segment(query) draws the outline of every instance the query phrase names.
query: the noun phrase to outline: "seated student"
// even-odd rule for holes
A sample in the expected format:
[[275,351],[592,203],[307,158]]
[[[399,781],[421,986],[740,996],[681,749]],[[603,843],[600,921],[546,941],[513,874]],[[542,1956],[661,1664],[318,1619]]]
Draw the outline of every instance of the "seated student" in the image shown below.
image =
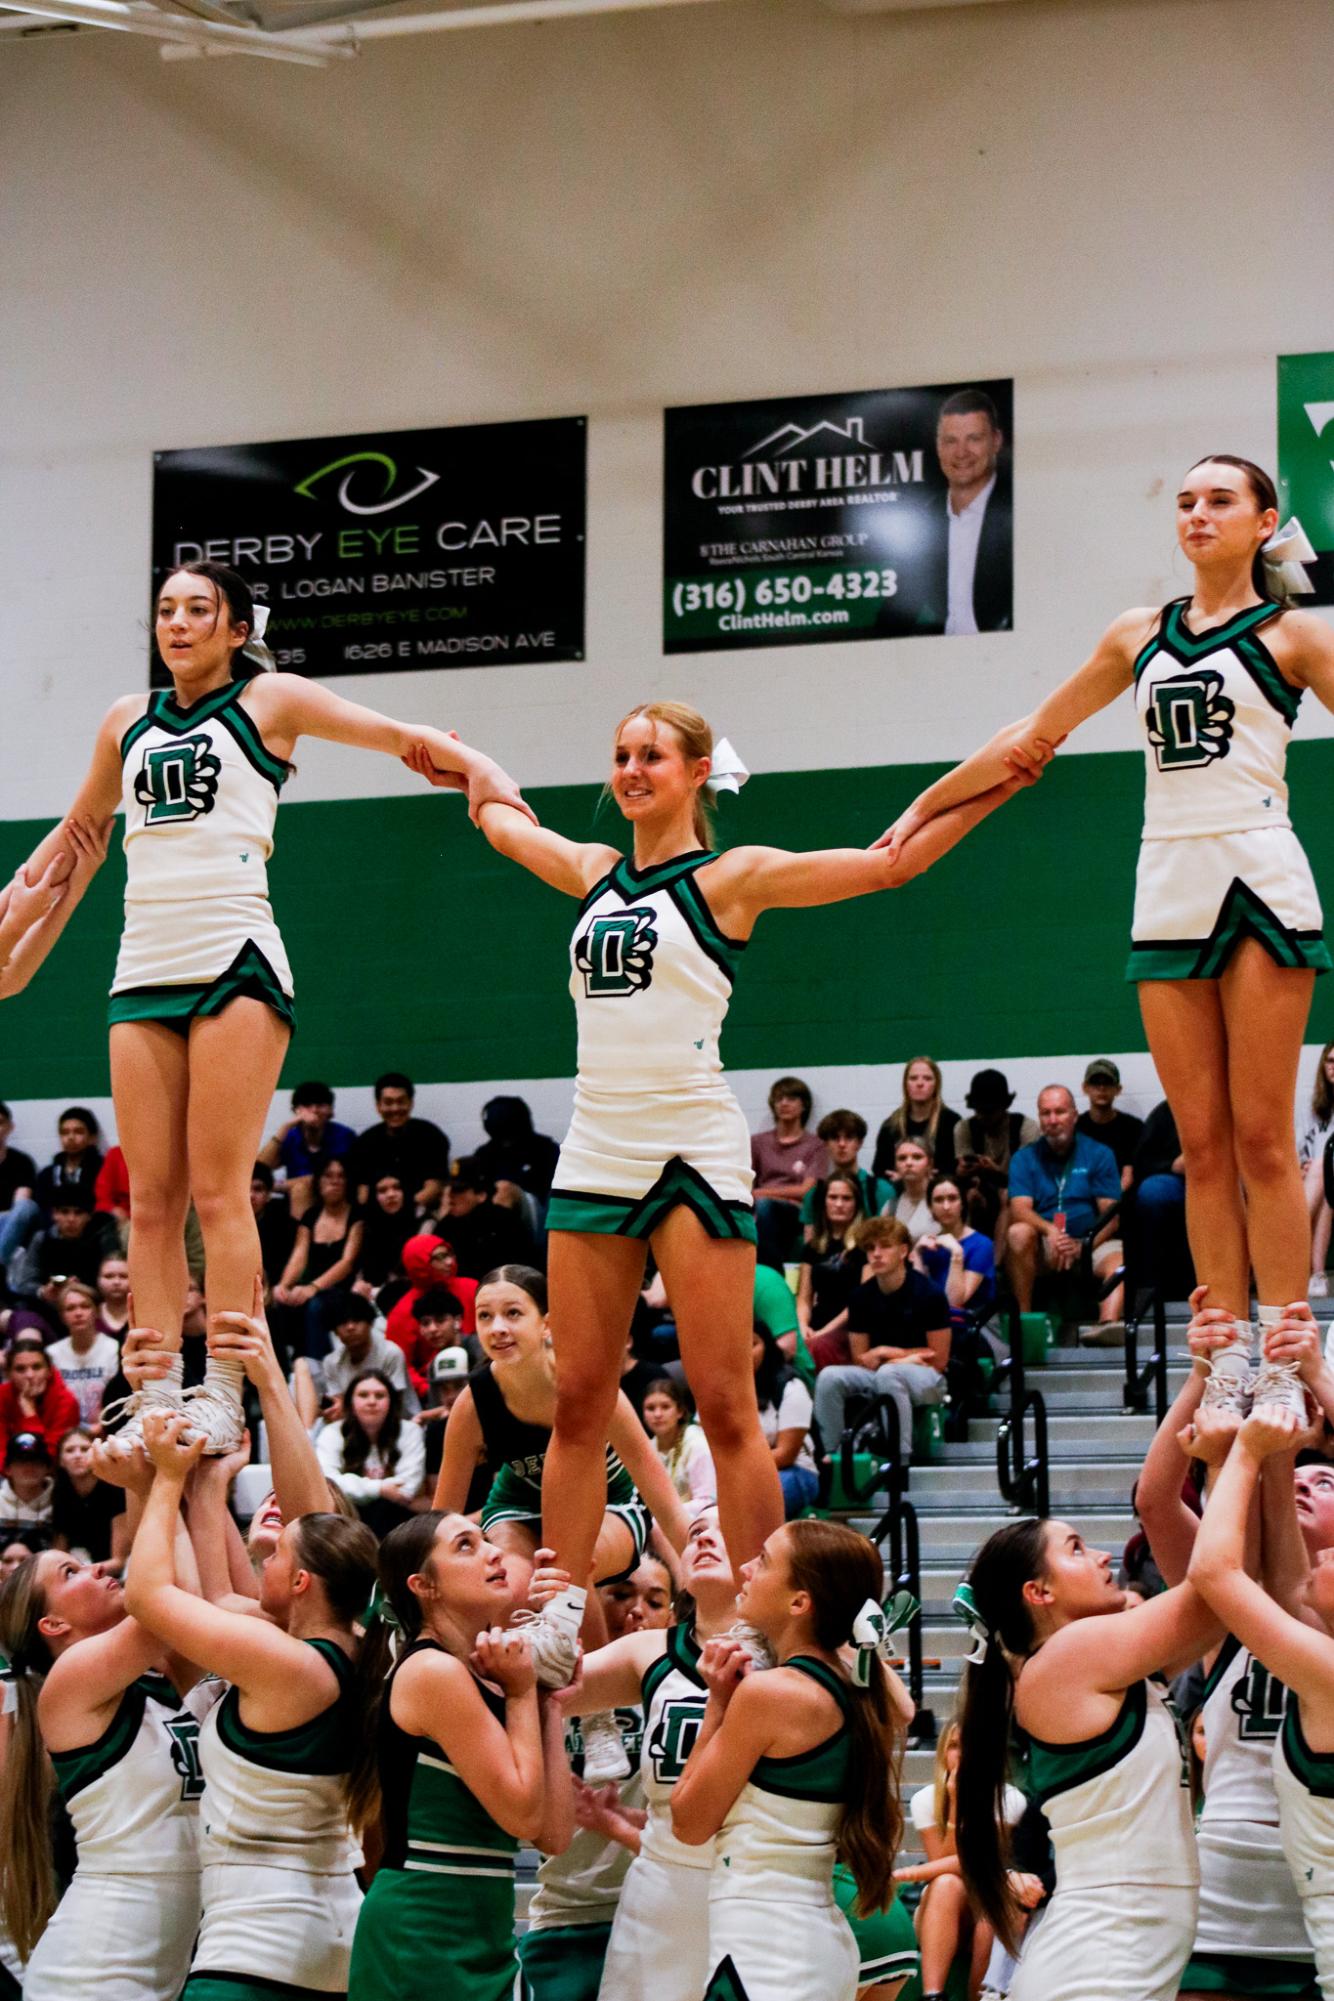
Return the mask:
[[1298,1135],[1298,1157],[1302,1170],[1312,1231],[1311,1276],[1308,1291],[1310,1299],[1329,1297],[1327,1270],[1334,1214],[1331,1210],[1327,1158],[1334,1136],[1334,1042],[1325,1044],[1317,1063],[1310,1109],[1301,1122]]
[[[1101,1279],[1121,1260],[1121,1243],[1116,1239],[1095,1243],[1101,1217],[1120,1199],[1121,1182],[1112,1151],[1078,1130],[1074,1094],[1064,1085],[1049,1085],[1037,1098],[1041,1139],[1015,1154],[1010,1169],[1010,1215],[1006,1271],[1021,1312],[1030,1311],[1039,1270],[1068,1271],[1080,1260],[1086,1239],[1094,1238],[1093,1271]],[[1119,1289],[1099,1304],[1099,1321],[1111,1333],[1119,1315]]]
[[[865,1218],[861,1185],[848,1171],[836,1170],[815,1191],[817,1205],[810,1239],[803,1248],[797,1295],[797,1316],[803,1342],[817,1359],[846,1359],[846,1350],[828,1345],[845,1334],[849,1301],[862,1278],[865,1258],[857,1243],[857,1228]],[[816,1347],[818,1340],[825,1343],[823,1350]]]
[[501,1263],[529,1263],[535,1252],[535,1241],[521,1210],[494,1201],[494,1188],[490,1174],[470,1157],[458,1160],[447,1186],[446,1231],[457,1261],[458,1274],[475,1282]]
[[895,1191],[890,1212],[908,1228],[914,1243],[932,1231],[934,1225],[928,1193],[933,1171],[930,1153],[924,1143],[914,1138],[904,1138],[895,1147],[893,1184]]
[[351,1380],[343,1399],[345,1413],[340,1424],[326,1423],[315,1444],[325,1474],[353,1500],[363,1520],[381,1537],[413,1512],[413,1504],[420,1496],[425,1476],[425,1446],[421,1428],[403,1421],[400,1394],[382,1370],[363,1369]]
[[370,1202],[362,1214],[363,1234],[357,1281],[358,1288],[376,1292],[391,1281],[402,1279],[404,1274],[403,1253],[407,1241],[419,1232],[401,1177],[387,1172],[376,1181]]
[[53,1366],[39,1337],[25,1333],[12,1341],[6,1355],[6,1381],[0,1385],[0,1446],[7,1446],[9,1440],[19,1434],[40,1433],[52,1460],[65,1433],[80,1420],[77,1402]]
[[902,1104],[880,1125],[872,1171],[877,1175],[889,1175],[899,1142],[910,1137],[919,1141],[928,1154],[928,1167],[943,1172],[952,1170],[955,1162],[955,1132],[960,1116],[943,1102],[943,1082],[940,1067],[931,1057],[915,1057],[904,1067]]
[[260,1242],[261,1263],[265,1278],[270,1288],[277,1286],[292,1255],[297,1225],[287,1198],[275,1192],[273,1171],[264,1161],[257,1161],[252,1171],[250,1198]]
[[85,1106],[71,1105],[62,1112],[58,1121],[59,1148],[51,1162],[38,1173],[34,1195],[44,1216],[54,1218],[56,1208],[65,1200],[73,1197],[90,1213],[94,1210],[96,1185],[103,1158],[99,1145],[100,1131],[95,1114]]
[[328,1350],[321,1295],[342,1289],[355,1276],[361,1248],[362,1224],[351,1201],[347,1166],[341,1159],[328,1160],[318,1177],[316,1202],[300,1217],[291,1255],[272,1296],[277,1305],[290,1310],[302,1309],[305,1325],[304,1346],[293,1341],[299,1352],[317,1355]]
[[917,1241],[912,1256],[914,1267],[945,1293],[950,1309],[951,1325],[956,1332],[962,1330],[970,1316],[976,1321],[986,1321],[996,1305],[996,1268],[992,1241],[965,1219],[962,1192],[956,1179],[946,1175],[936,1175],[930,1183],[929,1200],[934,1230]]
[[784,1499],[785,1517],[790,1521],[815,1502],[820,1481],[810,1431],[814,1410],[810,1392],[764,1328],[757,1324],[753,1329],[752,1358],[761,1428],[774,1458]]
[[373,1186],[386,1173],[394,1173],[403,1181],[413,1212],[432,1209],[438,1204],[449,1172],[450,1147],[448,1136],[433,1122],[414,1116],[415,1086],[404,1073],[386,1072],[375,1081],[375,1100],[380,1123],[360,1133],[349,1157],[354,1197],[363,1208],[368,1204]]
[[[449,1414],[467,1383],[471,1365],[466,1350],[461,1346],[443,1348],[433,1357],[428,1370],[426,1406],[414,1420],[423,1430],[427,1477],[433,1482],[440,1469],[444,1437]],[[462,1512],[472,1515],[479,1512],[489,1491],[493,1473],[487,1464],[480,1464],[477,1469]]]
[[847,1328],[849,1363],[822,1366],[816,1380],[814,1410],[823,1450],[829,1458],[836,1454],[845,1426],[846,1405],[851,1397],[885,1393],[893,1398],[898,1414],[901,1459],[905,1465],[911,1458],[913,1408],[937,1403],[943,1394],[950,1347],[949,1306],[944,1294],[910,1266],[911,1239],[907,1228],[895,1217],[871,1218],[859,1226],[858,1243],[866,1254],[868,1275],[852,1297]]
[[395,1302],[387,1316],[385,1331],[389,1340],[399,1346],[412,1361],[417,1359],[419,1332],[415,1316],[416,1304],[422,1293],[432,1286],[446,1285],[457,1296],[464,1308],[463,1333],[471,1337],[475,1332],[474,1304],[477,1290],[477,1280],[461,1278],[451,1242],[427,1230],[409,1238],[403,1248],[403,1270],[411,1285]]
[[110,1563],[121,1567],[129,1554],[130,1539],[124,1490],[99,1479],[93,1468],[93,1435],[80,1424],[69,1431],[62,1440],[55,1474],[51,1510],[51,1525],[55,1548],[81,1556],[91,1563]]
[[648,1387],[640,1413],[674,1489],[691,1513],[716,1503],[716,1476],[712,1455],[702,1429],[695,1423],[692,1403],[685,1386],[668,1376],[660,1376]]
[[[855,1174],[861,1193],[862,1213],[869,1215],[881,1213],[894,1192],[888,1180],[877,1178],[859,1164],[859,1154],[868,1132],[866,1120],[853,1110],[840,1108],[824,1116],[817,1127],[817,1136],[825,1144],[831,1164],[830,1173]],[[816,1206],[826,1182],[818,1181],[802,1200],[801,1221],[808,1242],[816,1221]]]
[[783,1272],[765,1264],[756,1262],[752,1309],[754,1319],[764,1325],[789,1360],[796,1359],[799,1342],[799,1317],[796,1300]]
[[482,1122],[487,1135],[486,1141],[473,1151],[472,1160],[477,1167],[491,1177],[492,1183],[512,1182],[537,1200],[544,1215],[560,1147],[554,1139],[534,1131],[530,1106],[520,1097],[498,1096],[488,1101],[482,1109]]
[[970,1116],[961,1119],[955,1130],[956,1170],[973,1224],[1001,1240],[1007,1223],[1009,1164],[1016,1151],[1041,1137],[1037,1120],[1011,1110],[1015,1098],[1004,1073],[993,1067],[975,1073],[965,1100]]
[[482,1360],[480,1347],[475,1336],[466,1341],[462,1333],[464,1310],[459,1296],[444,1284],[429,1288],[419,1296],[415,1309],[418,1331],[415,1362],[409,1362],[409,1371],[420,1396],[431,1362],[445,1348],[462,1347],[471,1367]]
[[129,1283],[128,1264],[124,1256],[117,1251],[103,1257],[98,1269],[96,1282],[97,1302],[96,1326],[99,1333],[109,1336],[119,1345],[127,1332],[129,1323]]
[[[384,1374],[392,1386],[403,1396],[405,1415],[415,1416],[420,1402],[410,1381],[404,1353],[374,1328],[374,1309],[359,1295],[343,1292],[334,1295],[328,1308],[335,1343],[329,1355],[304,1363],[306,1378],[316,1398],[316,1409],[308,1416],[300,1393],[296,1400],[309,1429],[313,1427],[317,1414],[322,1414],[326,1424],[340,1423],[345,1413],[345,1395],[356,1375],[373,1368]],[[304,1382],[298,1370],[298,1386]]]
[[64,1338],[51,1343],[47,1354],[78,1402],[79,1420],[85,1426],[98,1426],[105,1387],[120,1370],[120,1348],[115,1338],[97,1331],[98,1295],[96,1289],[77,1280],[69,1280],[61,1290],[55,1302],[66,1331]]
[[775,1123],[772,1128],[752,1135],[751,1158],[760,1261],[779,1268],[794,1252],[800,1237],[800,1204],[815,1182],[829,1174],[831,1161],[824,1143],[807,1130],[813,1100],[808,1086],[798,1077],[782,1077],[770,1089],[768,1104]]
[[299,1214],[309,1205],[317,1177],[330,1159],[346,1159],[356,1139],[355,1131],[333,1119],[334,1091],[325,1082],[307,1081],[297,1085],[290,1096],[292,1115],[263,1146],[258,1158],[272,1170],[283,1169],[292,1210]]
[[1082,1087],[1089,1106],[1077,1119],[1077,1130],[1109,1148],[1117,1162],[1123,1189],[1128,1188],[1131,1180],[1131,1163],[1143,1129],[1143,1120],[1116,1110],[1115,1101],[1121,1095],[1122,1085],[1118,1066],[1110,1058],[1095,1058],[1086,1068]]
[[[54,1487],[52,1454],[43,1433],[33,1430],[19,1432],[8,1437],[4,1447],[3,1476],[0,1480],[0,1526],[8,1535],[17,1529],[50,1528]],[[47,1538],[43,1535],[41,1547],[47,1547]]]
[[50,1225],[30,1243],[22,1261],[19,1283],[22,1289],[38,1293],[42,1299],[52,1304],[62,1283],[73,1276],[95,1286],[98,1269],[108,1247],[103,1229],[94,1216],[90,1199],[77,1189],[62,1191]]

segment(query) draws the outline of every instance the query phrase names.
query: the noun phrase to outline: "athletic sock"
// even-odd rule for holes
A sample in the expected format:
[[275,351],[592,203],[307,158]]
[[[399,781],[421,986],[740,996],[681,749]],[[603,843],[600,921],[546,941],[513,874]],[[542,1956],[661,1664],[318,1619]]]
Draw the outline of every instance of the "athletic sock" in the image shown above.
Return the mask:
[[242,1402],[245,1379],[244,1364],[231,1357],[218,1357],[210,1354],[207,1358],[203,1386],[208,1389],[219,1391],[238,1402]]
[[572,1640],[577,1640],[582,1626],[587,1602],[587,1588],[570,1585],[560,1592],[543,1607],[541,1617],[568,1634]]

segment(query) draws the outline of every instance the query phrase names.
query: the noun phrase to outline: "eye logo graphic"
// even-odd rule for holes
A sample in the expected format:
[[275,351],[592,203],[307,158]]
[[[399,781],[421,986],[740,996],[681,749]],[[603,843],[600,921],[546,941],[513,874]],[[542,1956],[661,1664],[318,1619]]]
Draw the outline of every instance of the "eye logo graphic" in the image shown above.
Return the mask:
[[[322,480],[341,471],[344,475],[337,488],[337,498],[345,510],[358,516],[372,516],[396,510],[418,497],[439,481],[440,475],[420,466],[415,470],[422,476],[417,484],[401,492],[393,492],[398,478],[398,469],[395,461],[387,455],[376,451],[362,451],[342,457],[309,475],[294,488],[301,497],[316,499],[316,495],[312,490]],[[363,466],[380,468],[383,482],[379,498],[373,501],[353,499],[351,490],[357,475],[356,469]],[[368,490],[364,480],[361,491]]]

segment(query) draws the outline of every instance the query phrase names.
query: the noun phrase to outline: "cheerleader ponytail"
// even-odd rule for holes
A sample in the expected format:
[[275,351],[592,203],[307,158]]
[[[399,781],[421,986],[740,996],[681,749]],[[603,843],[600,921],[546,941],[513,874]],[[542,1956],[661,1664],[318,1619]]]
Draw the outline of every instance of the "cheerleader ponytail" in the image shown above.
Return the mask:
[[33,1555],[20,1564],[0,1589],[0,1652],[9,1665],[5,1710],[9,1721],[9,1739],[0,1774],[0,1908],[21,1959],[29,1958],[56,1906],[58,1895],[51,1835],[51,1811],[55,1777],[38,1727],[37,1706],[44,1678],[53,1661],[38,1625],[47,1607],[37,1572],[39,1558]]

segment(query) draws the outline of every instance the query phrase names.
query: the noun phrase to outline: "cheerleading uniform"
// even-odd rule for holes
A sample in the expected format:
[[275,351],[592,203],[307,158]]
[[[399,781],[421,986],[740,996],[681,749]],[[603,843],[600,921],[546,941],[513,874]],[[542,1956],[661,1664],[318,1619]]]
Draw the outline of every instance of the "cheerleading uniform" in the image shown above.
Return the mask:
[[1299,1699],[1291,1696],[1273,1750],[1274,1783],[1278,1798],[1282,1841],[1314,1957],[1320,1992],[1326,2001],[1334,2001],[1334,1752],[1313,1753],[1303,1733]]

